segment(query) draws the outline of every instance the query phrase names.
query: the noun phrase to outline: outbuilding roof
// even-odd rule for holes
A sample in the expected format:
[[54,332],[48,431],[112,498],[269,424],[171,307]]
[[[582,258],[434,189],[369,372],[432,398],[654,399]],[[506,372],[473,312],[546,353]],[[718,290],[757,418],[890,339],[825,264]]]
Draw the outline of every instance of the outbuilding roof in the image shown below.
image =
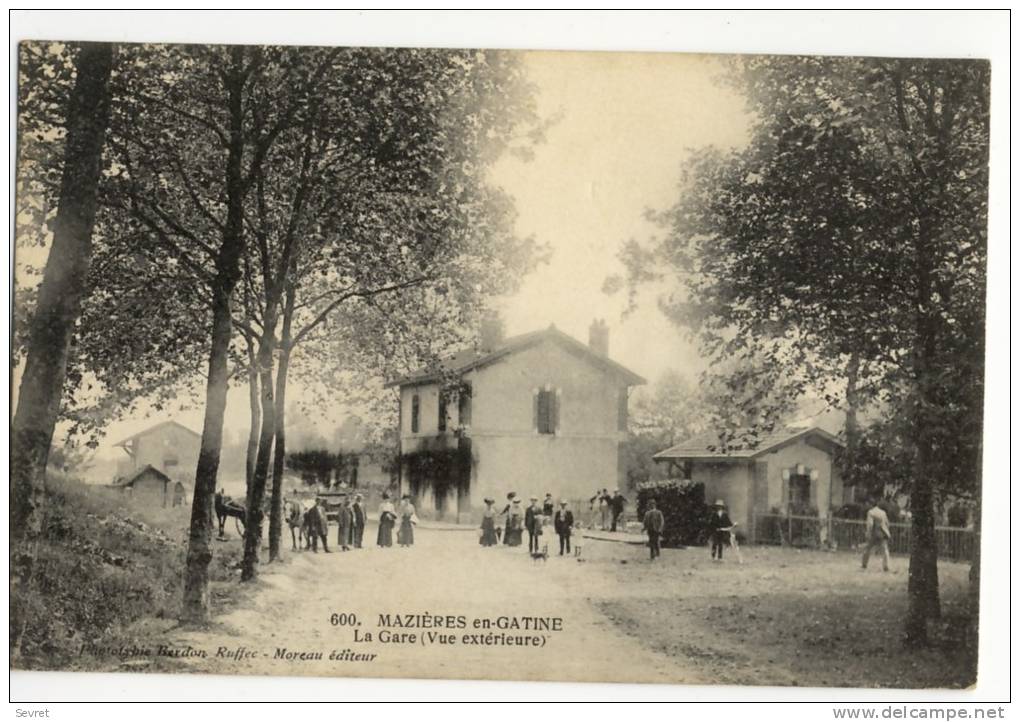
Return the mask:
[[157,424],[113,444],[113,446],[126,446],[138,438],[142,436],[148,435],[169,426],[174,426],[179,428],[191,435],[197,438],[201,438],[201,435],[176,421],[172,420],[168,420]]
[[659,460],[706,460],[711,461],[744,460],[751,459],[803,439],[807,442],[820,445],[830,450],[844,445],[839,438],[817,426],[808,427],[787,427],[761,436],[755,442],[740,442],[728,445],[724,450],[716,430],[698,435],[654,455],[653,458]]
[[507,356],[532,347],[547,340],[557,343],[570,352],[581,356],[591,363],[610,373],[619,376],[629,385],[640,385],[647,383],[645,379],[618,363],[594,351],[586,345],[557,329],[553,324],[548,328],[523,334],[505,339],[493,349],[481,349],[471,348],[463,349],[441,360],[438,367],[425,367],[387,383],[387,387],[422,384],[439,380],[443,371],[447,371],[462,374],[495,362]]
[[150,465],[146,466],[130,476],[115,480],[111,485],[120,488],[124,488],[133,486],[135,482],[147,474],[152,474],[165,483],[169,483],[173,480],[158,469]]

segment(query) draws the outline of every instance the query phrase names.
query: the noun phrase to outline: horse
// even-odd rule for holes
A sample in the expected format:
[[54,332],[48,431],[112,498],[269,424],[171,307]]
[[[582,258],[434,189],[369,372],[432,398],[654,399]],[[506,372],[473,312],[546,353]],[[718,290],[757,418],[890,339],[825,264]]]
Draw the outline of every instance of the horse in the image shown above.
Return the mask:
[[301,503],[295,500],[290,500],[285,502],[285,518],[292,536],[292,547],[295,551],[298,550],[301,543],[306,537],[306,528],[305,511]]
[[238,502],[229,497],[225,496],[222,492],[218,492],[215,496],[215,512],[218,520],[219,538],[224,538],[225,534],[224,528],[227,518],[232,517],[235,519],[235,526],[239,535],[243,535],[246,516],[246,505],[242,502]]

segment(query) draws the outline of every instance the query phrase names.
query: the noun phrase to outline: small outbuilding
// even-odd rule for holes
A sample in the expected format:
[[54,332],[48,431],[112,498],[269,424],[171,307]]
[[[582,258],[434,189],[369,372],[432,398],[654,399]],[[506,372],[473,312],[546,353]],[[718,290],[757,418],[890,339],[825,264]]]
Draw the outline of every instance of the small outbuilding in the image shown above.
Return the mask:
[[833,456],[844,445],[836,436],[816,426],[806,427],[788,427],[764,436],[754,445],[744,444],[722,448],[717,433],[711,432],[697,436],[654,455],[655,462],[670,464],[672,475],[704,484],[706,500],[710,503],[717,499],[725,500],[731,519],[748,530],[753,529],[755,513],[768,513],[775,508],[784,513],[828,515],[830,509],[843,503],[843,484]]
[[162,507],[175,506],[184,503],[185,491],[183,485],[179,482],[175,482],[168,476],[151,465],[147,466],[132,475],[118,479],[111,486],[130,496],[133,500],[146,505],[157,505]]

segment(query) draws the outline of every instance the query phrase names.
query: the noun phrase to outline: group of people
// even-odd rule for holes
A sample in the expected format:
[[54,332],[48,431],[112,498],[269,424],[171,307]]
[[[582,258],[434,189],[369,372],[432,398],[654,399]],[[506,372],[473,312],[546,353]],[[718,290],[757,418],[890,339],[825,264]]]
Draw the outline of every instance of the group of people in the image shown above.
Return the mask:
[[[512,547],[522,546],[524,532],[528,534],[528,552],[534,554],[540,551],[544,528],[551,524],[559,542],[559,555],[571,554],[571,538],[578,527],[567,500],[561,499],[557,504],[548,492],[540,505],[538,496],[531,496],[527,507],[515,492],[509,492],[504,508],[497,512],[494,499],[486,497],[481,523],[479,543],[487,548],[503,544]],[[303,548],[317,552],[320,541],[325,552],[330,553],[328,542],[328,519],[324,501],[321,497],[308,507],[298,500],[287,501],[287,523],[291,530],[293,549],[299,550],[299,542],[303,540]],[[395,529],[397,546],[408,547],[414,545],[414,529],[417,522],[416,511],[409,494],[404,494],[398,506],[393,505],[389,493],[383,493],[379,511],[379,524],[376,542],[378,547],[392,547]],[[337,546],[343,551],[362,548],[367,517],[361,493],[344,498],[337,512]],[[873,498],[866,519],[866,544],[861,567],[867,569],[870,554],[876,550],[882,555],[883,570],[889,571],[889,517]],[[717,498],[708,521],[709,540],[712,561],[723,562],[724,548],[734,545],[731,536],[736,525],[730,518],[724,501]],[[600,512],[603,530],[616,531],[627,500],[616,490],[611,496],[606,489],[590,499],[591,508]],[[661,556],[661,542],[666,520],[655,499],[649,499],[642,521],[643,529],[647,535],[651,561]]]
[[[719,499],[712,505],[712,512],[708,521],[709,537],[712,561],[723,562],[723,548],[733,543],[730,535],[736,525],[731,520],[726,510],[726,506],[723,500]],[[661,555],[661,539],[665,525],[665,519],[662,511],[657,508],[656,499],[650,499],[642,521],[644,530],[648,537],[648,544],[650,551],[650,557],[653,561]]]
[[402,547],[411,547],[414,543],[414,528],[418,521],[415,508],[408,493],[403,495],[399,506],[395,508],[390,499],[389,493],[384,492],[379,510],[379,526],[377,536],[377,547],[393,547],[393,529],[397,529],[397,544]]
[[[514,547],[522,545],[524,531],[528,534],[528,553],[539,553],[544,527],[551,522],[554,530],[559,539],[560,555],[571,554],[571,538],[575,525],[574,516],[566,500],[560,499],[558,508],[551,494],[546,494],[540,507],[538,496],[530,496],[529,505],[525,508],[515,492],[510,492],[507,496],[507,503],[501,512],[495,510],[495,500],[491,498],[484,498],[485,508],[482,513],[481,532],[479,542],[482,546],[492,547],[500,544],[501,536],[503,545]],[[504,526],[497,525],[497,517],[506,517]]]
[[[308,507],[300,500],[292,500],[287,503],[287,524],[291,531],[293,549],[298,550],[303,540],[303,549],[317,553],[320,541],[324,552],[329,553],[328,536],[329,522],[324,500],[320,496]],[[345,496],[337,512],[337,546],[343,551],[362,548],[364,532],[367,518],[362,495],[357,494],[353,497]]]
[[[329,521],[324,498],[318,497],[310,506],[298,499],[287,502],[287,523],[291,531],[293,550],[303,548],[317,553],[320,541],[324,552],[331,553],[328,542]],[[392,547],[395,527],[397,544],[403,547],[411,547],[414,542],[414,526],[418,520],[409,494],[403,496],[399,507],[394,507],[389,494],[384,492],[379,510],[379,524],[376,543],[380,547]],[[336,511],[337,535],[337,546],[342,551],[362,548],[367,517],[361,493],[344,497]]]
[[624,511],[628,502],[625,496],[617,489],[610,494],[606,488],[596,492],[589,500],[589,509],[591,513],[591,525],[593,529],[598,522],[602,531],[610,531],[614,532],[618,530],[618,526],[622,526]]

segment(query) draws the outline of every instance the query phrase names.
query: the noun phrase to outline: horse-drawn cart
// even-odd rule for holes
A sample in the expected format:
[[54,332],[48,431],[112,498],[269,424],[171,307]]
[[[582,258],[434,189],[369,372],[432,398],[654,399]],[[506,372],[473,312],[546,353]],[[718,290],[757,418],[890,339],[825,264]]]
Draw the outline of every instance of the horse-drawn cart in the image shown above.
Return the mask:
[[[284,500],[284,513],[286,518],[291,516],[289,509],[292,504],[297,506],[299,518],[317,501],[321,499],[328,522],[338,523],[339,510],[351,492],[346,490],[320,491],[307,490],[293,493]],[[238,500],[217,492],[215,499],[215,510],[218,522],[220,540],[225,538],[225,524],[228,519],[233,518],[238,535],[243,536],[246,519],[246,508],[244,500]],[[270,513],[270,500],[268,494],[264,506],[264,520],[268,520]]]
[[339,511],[345,500],[350,496],[350,492],[346,491],[328,491],[326,492],[320,492],[316,494],[316,498],[322,500],[328,522],[334,523],[338,523]]

